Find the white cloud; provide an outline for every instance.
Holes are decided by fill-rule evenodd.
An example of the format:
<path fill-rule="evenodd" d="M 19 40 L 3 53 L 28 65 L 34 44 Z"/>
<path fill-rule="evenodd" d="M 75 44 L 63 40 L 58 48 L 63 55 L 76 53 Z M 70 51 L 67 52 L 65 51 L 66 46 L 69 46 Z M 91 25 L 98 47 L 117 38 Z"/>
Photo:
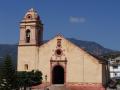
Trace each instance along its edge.
<path fill-rule="evenodd" d="M 86 18 L 85 17 L 81 17 L 71 16 L 69 20 L 70 20 L 71 23 L 85 23 L 86 22 Z"/>

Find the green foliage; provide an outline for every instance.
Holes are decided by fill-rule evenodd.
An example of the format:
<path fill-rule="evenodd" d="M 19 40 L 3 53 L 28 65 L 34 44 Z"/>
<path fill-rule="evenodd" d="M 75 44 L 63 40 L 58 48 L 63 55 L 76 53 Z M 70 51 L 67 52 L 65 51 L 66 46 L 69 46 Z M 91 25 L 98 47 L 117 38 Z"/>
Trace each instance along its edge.
<path fill-rule="evenodd" d="M 33 85 L 41 84 L 42 82 L 42 73 L 40 71 L 36 71 L 32 70 L 34 71 L 28 72 L 22 71 L 17 73 L 18 86 L 23 87 L 29 87 Z"/>
<path fill-rule="evenodd" d="M 2 67 L 1 68 L 1 69 L 0 80 L 1 78 L 0 83 L 0 88 L 2 88 L 4 90 L 10 90 L 15 87 L 15 70 L 13 66 L 11 61 L 11 57 L 8 55 L 6 55 L 5 59 L 4 57 L 4 62 Z"/>
<path fill-rule="evenodd" d="M 0 90 L 10 90 L 15 89 L 13 90 L 18 90 L 22 87 L 23 88 L 24 86 L 24 90 L 26 90 L 26 87 L 31 87 L 33 85 L 37 85 L 42 83 L 42 74 L 41 72 L 37 70 L 35 72 L 35 70 L 27 72 L 26 71 L 16 72 L 14 67 L 13 66 L 12 62 L 10 61 L 12 61 L 10 56 L 8 55 L 4 58 L 4 62 L 0 69 Z"/>
<path fill-rule="evenodd" d="M 102 56 L 104 58 L 108 60 L 110 59 L 114 59 L 118 57 L 120 57 L 120 52 L 111 52 L 113 53 L 109 53 Z"/>

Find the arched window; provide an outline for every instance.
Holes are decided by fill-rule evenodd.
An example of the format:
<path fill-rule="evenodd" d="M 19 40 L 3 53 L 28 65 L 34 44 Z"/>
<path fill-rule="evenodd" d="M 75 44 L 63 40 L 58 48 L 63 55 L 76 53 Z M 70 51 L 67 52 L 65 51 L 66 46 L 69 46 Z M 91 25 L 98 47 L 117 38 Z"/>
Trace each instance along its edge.
<path fill-rule="evenodd" d="M 28 64 L 26 64 L 25 63 L 24 68 L 25 71 L 28 70 Z"/>
<path fill-rule="evenodd" d="M 29 28 L 26 32 L 26 43 L 30 43 L 30 31 Z"/>

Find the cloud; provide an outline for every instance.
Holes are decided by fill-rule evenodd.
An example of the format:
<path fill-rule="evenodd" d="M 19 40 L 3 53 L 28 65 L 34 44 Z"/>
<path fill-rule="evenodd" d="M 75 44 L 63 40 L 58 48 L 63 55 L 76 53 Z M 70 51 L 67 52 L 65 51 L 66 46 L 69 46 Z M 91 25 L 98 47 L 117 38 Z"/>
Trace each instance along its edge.
<path fill-rule="evenodd" d="M 81 17 L 71 16 L 69 20 L 70 20 L 71 23 L 85 23 L 86 22 L 86 18 L 85 17 Z"/>

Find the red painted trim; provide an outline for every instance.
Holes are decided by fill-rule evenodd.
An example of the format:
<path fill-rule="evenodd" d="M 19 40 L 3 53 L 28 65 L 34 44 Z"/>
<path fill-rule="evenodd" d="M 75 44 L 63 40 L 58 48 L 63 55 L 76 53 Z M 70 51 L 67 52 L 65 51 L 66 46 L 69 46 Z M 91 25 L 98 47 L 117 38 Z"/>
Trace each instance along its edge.
<path fill-rule="evenodd" d="M 104 86 L 103 88 L 103 85 L 100 83 L 77 83 L 73 82 L 73 84 L 71 81 L 70 83 L 66 83 L 66 87 L 71 90 L 106 90 Z"/>

